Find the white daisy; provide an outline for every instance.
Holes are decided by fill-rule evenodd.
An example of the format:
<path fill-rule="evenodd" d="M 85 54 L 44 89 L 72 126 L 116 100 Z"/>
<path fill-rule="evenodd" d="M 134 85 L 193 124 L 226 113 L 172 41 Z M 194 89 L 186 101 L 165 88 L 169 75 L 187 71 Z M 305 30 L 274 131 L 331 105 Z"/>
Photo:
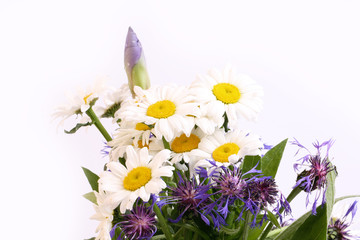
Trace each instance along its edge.
<path fill-rule="evenodd" d="M 56 108 L 53 114 L 53 118 L 61 118 L 59 125 L 63 125 L 64 121 L 70 117 L 74 115 L 82 115 L 86 117 L 81 120 L 81 122 L 91 121 L 84 113 L 90 108 L 90 103 L 97 98 L 106 91 L 107 87 L 105 85 L 105 80 L 102 78 L 98 78 L 93 84 L 86 89 L 80 89 L 79 87 L 77 94 L 73 96 L 67 96 L 68 100 L 68 104 L 63 105 Z"/>
<path fill-rule="evenodd" d="M 124 84 L 119 88 L 113 88 L 109 89 L 109 92 L 103 97 L 104 106 L 102 106 L 98 107 L 98 111 L 101 112 L 101 116 L 104 117 L 110 117 L 114 118 L 115 113 L 120 107 L 123 102 L 128 100 L 132 98 L 132 96 L 128 84 Z"/>
<path fill-rule="evenodd" d="M 166 183 L 160 177 L 171 177 L 173 174 L 174 167 L 170 166 L 163 166 L 167 163 L 170 164 L 168 160 L 170 156 L 170 150 L 162 150 L 152 158 L 148 153 L 148 148 L 143 148 L 137 153 L 132 146 L 128 146 L 126 150 L 126 168 L 118 162 L 111 162 L 107 164 L 108 171 L 103 172 L 100 177 L 99 183 L 104 190 L 111 195 L 111 198 L 114 204 L 120 204 L 120 212 L 124 214 L 127 209 L 131 210 L 135 201 L 139 197 L 144 201 L 148 201 L 150 197 L 150 194 L 158 194 L 162 189 L 166 187 Z"/>
<path fill-rule="evenodd" d="M 186 87 L 172 87 L 166 86 L 164 87 L 157 87 L 147 90 L 143 90 L 139 87 L 135 87 L 135 92 L 138 97 L 137 100 L 130 102 L 119 110 L 119 118 L 126 121 L 142 122 L 148 125 L 154 125 L 153 132 L 158 139 L 164 137 L 166 141 L 170 142 L 178 133 L 183 132 L 188 136 L 189 136 L 195 124 L 194 116 L 198 116 L 199 112 L 198 104 L 194 102 L 193 96 L 189 95 Z"/>
<path fill-rule="evenodd" d="M 172 155 L 171 163 L 175 164 L 176 167 L 181 170 L 187 170 L 187 168 L 185 164 L 181 164 L 182 159 L 185 163 L 189 163 L 190 159 L 194 160 L 196 156 L 193 155 L 193 150 L 197 149 L 199 144 L 201 140 L 205 135 L 201 130 L 200 128 L 196 128 L 198 129 L 193 129 L 193 130 L 190 135 L 191 136 L 187 136 L 183 133 L 174 138 L 174 140 L 169 143 L 170 149 L 172 152 L 171 157 Z"/>
<path fill-rule="evenodd" d="M 195 118 L 195 124 L 207 135 L 212 135 L 216 129 L 220 128 L 223 124 L 224 123 L 223 112 L 223 104 L 218 101 L 212 101 L 214 102 L 209 102 L 205 104 L 199 104 L 200 112 L 200 116 Z"/>
<path fill-rule="evenodd" d="M 262 88 L 258 85 L 249 76 L 237 74 L 232 68 L 227 67 L 222 72 L 216 69 L 209 71 L 208 75 L 200 76 L 192 83 L 191 88 L 192 92 L 196 95 L 198 101 L 205 103 L 213 102 L 216 101 L 222 104 L 222 110 L 218 113 L 222 115 L 226 113 L 229 123 L 230 128 L 234 127 L 239 116 L 241 115 L 249 120 L 255 120 L 259 112 L 262 108 L 262 101 L 261 97 L 263 94 Z"/>
<path fill-rule="evenodd" d="M 101 222 L 100 223 L 96 229 L 97 234 L 98 233 L 97 237 L 94 239 L 99 240 L 111 240 L 110 234 L 109 234 L 112 228 L 113 214 L 113 210 L 118 206 L 112 202 L 108 197 L 104 191 L 99 191 L 99 194 L 98 192 L 94 192 L 96 196 L 97 201 L 97 205 L 93 205 L 96 212 L 96 213 L 90 218 Z"/>
<path fill-rule="evenodd" d="M 108 145 L 112 148 L 110 152 L 110 157 L 111 161 L 117 161 L 119 157 L 123 158 L 127 146 L 131 145 L 138 149 L 141 148 L 146 147 L 149 149 L 151 156 L 164 149 L 162 141 L 156 139 L 153 135 L 149 126 L 143 123 L 139 123 L 122 121 L 120 125 L 120 128 L 116 130 L 116 132 L 112 141 L 108 142 Z"/>
<path fill-rule="evenodd" d="M 225 132 L 221 130 L 216 130 L 213 135 L 207 136 L 203 138 L 199 144 L 198 149 L 193 150 L 194 155 L 198 156 L 198 159 L 190 163 L 190 168 L 193 173 L 195 168 L 200 166 L 205 167 L 210 167 L 208 160 L 214 159 L 216 163 L 219 166 L 223 165 L 227 166 L 230 164 L 235 164 L 239 162 L 244 156 L 249 155 L 260 155 L 260 149 L 263 145 L 258 136 L 251 134 L 246 131 L 236 130 L 232 132 Z"/>

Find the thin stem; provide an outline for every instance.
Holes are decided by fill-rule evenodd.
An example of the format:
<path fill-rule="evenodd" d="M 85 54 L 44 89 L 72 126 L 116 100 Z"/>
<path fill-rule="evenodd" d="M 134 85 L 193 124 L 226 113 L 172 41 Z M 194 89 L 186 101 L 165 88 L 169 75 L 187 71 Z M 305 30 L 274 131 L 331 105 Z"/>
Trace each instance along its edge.
<path fill-rule="evenodd" d="M 289 203 L 302 191 L 299 187 L 295 187 L 290 193 L 287 198 L 288 203 Z M 268 226 L 266 228 L 259 239 L 260 240 L 264 240 L 267 236 L 271 230 L 273 226 L 273 223 L 269 222 Z M 279 213 L 281 214 L 285 209 L 282 207 L 281 209 L 280 207 Z"/>
<path fill-rule="evenodd" d="M 161 212 L 157 204 L 154 204 L 154 205 L 153 209 L 157 217 L 162 230 L 165 235 L 167 240 L 172 240 L 173 238 L 172 234 L 171 234 L 169 229 L 167 225 L 167 222 Z"/>
<path fill-rule="evenodd" d="M 249 231 L 249 223 L 251 219 L 251 214 L 249 214 L 249 211 L 246 211 L 245 215 L 245 219 L 244 228 L 242 236 L 242 240 L 247 240 Z"/>
<path fill-rule="evenodd" d="M 86 113 L 94 123 L 94 124 L 100 132 L 108 142 L 112 140 L 111 136 L 109 134 L 104 127 L 97 116 L 96 115 L 92 108 L 90 107 L 86 112 Z"/>

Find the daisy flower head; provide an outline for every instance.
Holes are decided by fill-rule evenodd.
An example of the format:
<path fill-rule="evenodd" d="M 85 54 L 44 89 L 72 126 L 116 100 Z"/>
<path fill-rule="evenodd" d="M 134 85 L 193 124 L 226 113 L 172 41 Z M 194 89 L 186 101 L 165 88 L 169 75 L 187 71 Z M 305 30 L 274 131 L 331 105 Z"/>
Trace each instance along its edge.
<path fill-rule="evenodd" d="M 193 161 L 191 165 L 195 167 L 205 167 L 205 168 L 210 166 L 208 160 L 213 159 L 218 166 L 227 166 L 231 164 L 236 164 L 247 155 L 260 155 L 261 153 L 260 149 L 264 146 L 263 145 L 259 137 L 253 134 L 246 131 L 238 130 L 226 133 L 221 130 L 216 130 L 213 135 L 207 136 L 202 138 L 197 149 L 192 152 L 198 157 L 196 161 Z"/>
<path fill-rule="evenodd" d="M 354 218 L 356 214 L 357 210 L 357 205 L 358 201 L 356 200 L 349 204 L 345 203 L 339 203 L 335 204 L 333 209 L 332 214 L 328 228 L 328 240 L 342 239 L 347 240 L 356 240 L 360 239 L 360 231 L 354 229 Z"/>
<path fill-rule="evenodd" d="M 200 128 L 197 128 L 192 130 L 191 135 L 187 136 L 183 133 L 182 133 L 176 137 L 169 143 L 170 149 L 172 152 L 172 156 L 171 163 L 175 164 L 176 167 L 181 170 L 187 170 L 186 164 L 188 164 L 191 160 L 195 160 L 196 156 L 193 154 L 193 150 L 198 148 L 198 146 L 201 140 L 205 135 L 201 130 Z"/>
<path fill-rule="evenodd" d="M 121 104 L 128 99 L 131 98 L 131 93 L 128 84 L 124 84 L 119 88 L 113 88 L 109 89 L 108 93 L 103 97 L 104 106 L 102 106 L 98 107 L 98 111 L 101 112 L 101 117 L 103 118 L 115 118 L 115 115 L 116 111 L 120 108 Z M 114 120 L 116 123 L 115 119 Z"/>
<path fill-rule="evenodd" d="M 127 209 L 131 210 L 135 201 L 139 197 L 146 202 L 149 200 L 151 194 L 157 194 L 166 186 L 165 182 L 160 177 L 171 177 L 173 173 L 174 167 L 170 166 L 168 159 L 170 158 L 170 151 L 165 149 L 159 152 L 153 157 L 150 156 L 146 147 L 137 152 L 132 146 L 127 146 L 126 151 L 126 161 L 124 166 L 119 162 L 114 161 L 107 164 L 108 171 L 103 172 L 100 177 L 99 183 L 104 190 L 109 193 L 110 197 L 115 204 L 120 204 L 120 212 L 124 214 Z"/>
<path fill-rule="evenodd" d="M 99 192 L 94 192 L 96 197 L 97 203 L 94 207 L 96 213 L 90 218 L 100 222 L 97 228 L 96 227 L 96 232 L 98 233 L 97 237 L 94 239 L 99 240 L 111 240 L 110 234 L 109 234 L 112 228 L 113 214 L 114 209 L 118 206 L 117 205 L 113 203 L 105 192 L 100 190 Z"/>
<path fill-rule="evenodd" d="M 147 147 L 152 155 L 165 148 L 164 147 L 162 141 L 155 138 L 151 131 L 151 129 L 147 124 L 141 123 L 122 121 L 119 128 L 117 129 L 112 141 L 108 142 L 108 145 L 112 147 L 110 154 L 110 161 L 117 161 L 119 157 L 123 157 L 125 153 L 127 145 L 131 145 L 136 148 L 140 148 Z"/>
<path fill-rule="evenodd" d="M 61 119 L 59 125 L 62 126 L 65 120 L 74 115 L 83 115 L 91 106 L 95 104 L 95 102 L 107 89 L 104 78 L 98 78 L 92 85 L 87 87 L 86 89 L 78 88 L 77 94 L 72 96 L 68 95 L 68 103 L 60 106 L 56 108 L 54 113 L 52 117 Z M 85 118 L 80 121 L 82 122 L 86 122 L 91 119 L 85 115 Z"/>
<path fill-rule="evenodd" d="M 222 107 L 220 114 L 223 115 L 225 112 L 228 119 L 230 128 L 234 127 L 239 117 L 241 116 L 249 120 L 256 120 L 258 114 L 262 108 L 262 100 L 263 90 L 256 82 L 246 75 L 237 74 L 234 69 L 227 67 L 222 71 L 215 69 L 210 70 L 207 75 L 199 75 L 197 79 L 193 83 L 191 87 L 192 90 L 197 97 L 199 102 L 207 103 L 215 101 L 221 103 Z"/>
<path fill-rule="evenodd" d="M 194 102 L 193 96 L 189 95 L 186 87 L 173 87 L 167 86 L 150 88 L 149 90 L 144 90 L 136 86 L 134 89 L 138 99 L 130 102 L 120 109 L 119 116 L 122 120 L 129 121 L 143 122 L 147 125 L 153 125 L 154 127 L 153 132 L 158 139 L 162 139 L 163 136 L 168 143 L 179 133 L 182 132 L 189 136 L 195 124 L 194 117 L 198 116 L 199 111 L 198 104 Z"/>
<path fill-rule="evenodd" d="M 306 147 L 301 144 L 295 139 L 295 140 L 291 142 L 294 145 L 298 146 L 299 148 L 295 155 L 302 149 L 307 151 L 306 155 L 297 160 L 299 162 L 294 164 L 294 169 L 298 174 L 297 181 L 294 187 L 298 187 L 307 193 L 306 204 L 307 206 L 310 201 L 309 199 L 312 192 L 315 191 L 315 195 L 312 208 L 312 213 L 316 216 L 316 206 L 319 199 L 322 195 L 322 204 L 326 203 L 327 178 L 328 174 L 335 170 L 336 173 L 335 167 L 331 163 L 329 159 L 329 151 L 334 142 L 332 139 L 331 139 L 320 144 L 319 141 L 312 143 L 316 150 L 315 154 L 311 153 Z"/>

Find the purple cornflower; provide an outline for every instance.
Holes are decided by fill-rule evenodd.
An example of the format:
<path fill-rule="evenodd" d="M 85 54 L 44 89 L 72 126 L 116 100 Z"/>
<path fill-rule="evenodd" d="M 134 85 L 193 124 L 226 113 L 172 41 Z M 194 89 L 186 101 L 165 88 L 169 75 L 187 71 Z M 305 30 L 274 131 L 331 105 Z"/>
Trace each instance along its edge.
<path fill-rule="evenodd" d="M 129 214 L 125 214 L 120 222 L 114 226 L 113 230 L 119 226 L 122 232 L 119 237 L 123 239 L 144 239 L 148 240 L 156 233 L 157 229 L 156 225 L 157 223 L 155 218 L 155 214 L 153 211 L 151 206 L 147 207 L 143 204 L 138 204 L 133 208 Z"/>
<path fill-rule="evenodd" d="M 212 185 L 205 183 L 206 179 L 200 182 L 194 177 L 190 180 L 184 178 L 178 171 L 177 174 L 179 179 L 176 187 L 168 186 L 169 191 L 167 196 L 160 196 L 164 200 L 160 201 L 160 205 L 173 204 L 177 204 L 180 214 L 175 220 L 169 219 L 170 222 L 179 222 L 183 216 L 186 212 L 190 212 L 201 217 L 202 220 L 209 226 L 210 222 L 206 215 L 208 215 L 212 218 L 215 227 L 219 227 L 221 223 L 224 224 L 224 221 L 218 213 L 214 211 L 211 211 L 205 214 L 200 210 L 210 203 L 211 203 L 210 194 L 208 193 Z"/>
<path fill-rule="evenodd" d="M 247 178 L 243 177 L 251 173 L 260 173 L 260 171 L 254 168 L 246 173 L 242 173 L 241 169 L 235 166 L 232 166 L 232 169 L 221 166 L 211 171 L 211 176 L 214 183 L 213 187 L 214 191 L 213 195 L 216 197 L 216 200 L 205 208 L 207 212 L 217 207 L 219 213 L 225 218 L 226 218 L 229 212 L 229 206 L 233 205 L 236 200 L 240 200 L 244 204 L 241 212 L 239 215 L 238 219 L 241 219 L 244 210 L 248 210 L 255 215 L 257 211 L 256 207 L 256 203 L 251 200 L 248 196 L 247 187 L 248 183 L 255 177 Z M 202 170 L 202 175 L 204 175 L 206 171 Z"/>
<path fill-rule="evenodd" d="M 262 177 L 260 178 L 254 178 L 248 183 L 247 188 L 248 198 L 257 206 L 255 216 L 262 210 L 266 210 L 268 210 L 268 207 L 274 205 L 276 202 L 277 206 L 272 210 L 280 217 L 280 223 L 282 223 L 282 216 L 279 209 L 284 208 L 285 215 L 291 213 L 291 209 L 289 204 L 284 196 L 280 192 L 280 194 L 274 179 L 270 177 Z M 263 221 L 267 219 L 267 215 L 266 211 L 265 212 L 259 224 L 261 227 Z M 256 223 L 256 217 L 252 224 L 253 227 Z"/>
<path fill-rule="evenodd" d="M 354 201 L 348 208 L 345 214 L 343 213 L 345 212 L 339 213 L 341 212 L 335 212 L 335 215 L 339 215 L 340 214 L 341 216 L 332 216 L 330 222 L 328 226 L 328 240 L 336 240 L 338 239 L 343 240 L 360 239 L 360 236 L 355 236 L 352 231 L 351 233 L 349 228 L 352 222 L 357 210 L 357 201 Z"/>
<path fill-rule="evenodd" d="M 317 190 L 315 196 L 312 208 L 312 213 L 316 216 L 316 208 L 317 202 L 322 194 L 322 204 L 326 203 L 327 178 L 327 174 L 336 169 L 330 162 L 328 154 L 330 149 L 334 142 L 333 140 L 324 141 L 321 145 L 318 141 L 312 144 L 317 150 L 316 154 L 312 154 L 307 148 L 302 145 L 295 139 L 291 144 L 297 145 L 299 148 L 295 155 L 301 150 L 299 149 L 304 149 L 309 153 L 296 161 L 301 162 L 294 164 L 294 168 L 298 173 L 297 181 L 294 188 L 298 187 L 303 190 L 307 193 L 306 206 L 309 204 L 309 200 L 311 192 Z M 326 146 L 326 153 L 324 157 L 321 156 L 322 150 Z M 300 165 L 304 170 L 300 171 Z"/>

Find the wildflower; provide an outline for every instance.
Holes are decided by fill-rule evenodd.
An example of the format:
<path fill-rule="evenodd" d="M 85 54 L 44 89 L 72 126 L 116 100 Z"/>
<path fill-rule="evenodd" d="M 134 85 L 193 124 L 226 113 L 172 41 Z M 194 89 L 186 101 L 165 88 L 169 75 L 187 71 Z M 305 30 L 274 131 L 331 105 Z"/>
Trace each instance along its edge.
<path fill-rule="evenodd" d="M 122 232 L 122 236 L 127 237 L 124 239 L 143 239 L 149 240 L 155 234 L 157 230 L 156 226 L 157 222 L 155 218 L 155 214 L 151 206 L 147 207 L 143 204 L 138 204 L 133 208 L 129 214 L 125 214 L 120 222 L 114 226 L 115 229 L 118 225 L 120 227 Z"/>
<path fill-rule="evenodd" d="M 328 240 L 334 240 L 338 239 L 341 240 L 345 240 L 360 239 L 360 232 L 352 230 L 351 227 L 352 224 L 357 210 L 357 202 L 359 201 L 354 201 L 352 204 L 348 205 L 343 205 L 339 207 L 338 208 L 339 204 L 336 204 L 333 211 L 329 226 L 328 227 Z"/>
<path fill-rule="evenodd" d="M 132 146 L 128 146 L 126 150 L 126 159 L 125 166 L 118 162 L 114 161 L 107 164 L 108 171 L 103 172 L 100 177 L 99 182 L 102 188 L 108 193 L 113 202 L 120 205 L 120 212 L 124 214 L 127 209 L 131 210 L 135 201 L 139 196 L 144 201 L 148 201 L 151 194 L 157 194 L 166 186 L 165 182 L 160 177 L 171 177 L 174 169 L 172 166 L 162 166 L 166 163 L 169 164 L 168 160 L 170 156 L 170 150 L 163 150 L 157 154 L 152 159 L 148 152 L 148 148 L 143 148 L 137 153 Z"/>
<path fill-rule="evenodd" d="M 313 143 L 313 146 L 317 149 L 316 154 L 312 154 L 307 148 L 302 145 L 295 139 L 292 144 L 296 145 L 300 148 L 296 154 L 298 153 L 300 149 L 304 149 L 309 153 L 297 160 L 301 163 L 294 164 L 294 168 L 298 173 L 297 181 L 294 187 L 298 187 L 303 190 L 307 193 L 306 204 L 307 206 L 310 202 L 309 198 L 312 191 L 316 191 L 313 203 L 312 209 L 312 213 L 316 216 L 316 206 L 319 199 L 322 194 L 322 204 L 326 203 L 327 178 L 328 173 L 336 169 L 330 162 L 328 154 L 330 149 L 334 142 L 335 141 L 331 140 L 326 141 L 321 144 L 318 142 Z M 324 157 L 322 157 L 322 149 L 326 146 L 326 152 Z M 299 167 L 304 168 L 301 172 Z"/>
<path fill-rule="evenodd" d="M 200 182 L 194 177 L 190 180 L 184 178 L 178 171 L 177 173 L 179 181 L 176 187 L 169 186 L 169 191 L 167 196 L 161 196 L 163 199 L 160 204 L 162 205 L 171 204 L 175 204 L 179 207 L 180 215 L 174 220 L 169 218 L 169 221 L 174 222 L 179 222 L 185 213 L 192 213 L 199 217 L 209 226 L 210 222 L 206 215 L 208 215 L 212 218 L 215 227 L 219 227 L 220 225 L 225 223 L 222 217 L 213 209 L 205 214 L 201 210 L 211 203 L 210 196 L 211 195 L 207 192 L 211 189 L 211 185 L 204 183 L 206 179 Z"/>

